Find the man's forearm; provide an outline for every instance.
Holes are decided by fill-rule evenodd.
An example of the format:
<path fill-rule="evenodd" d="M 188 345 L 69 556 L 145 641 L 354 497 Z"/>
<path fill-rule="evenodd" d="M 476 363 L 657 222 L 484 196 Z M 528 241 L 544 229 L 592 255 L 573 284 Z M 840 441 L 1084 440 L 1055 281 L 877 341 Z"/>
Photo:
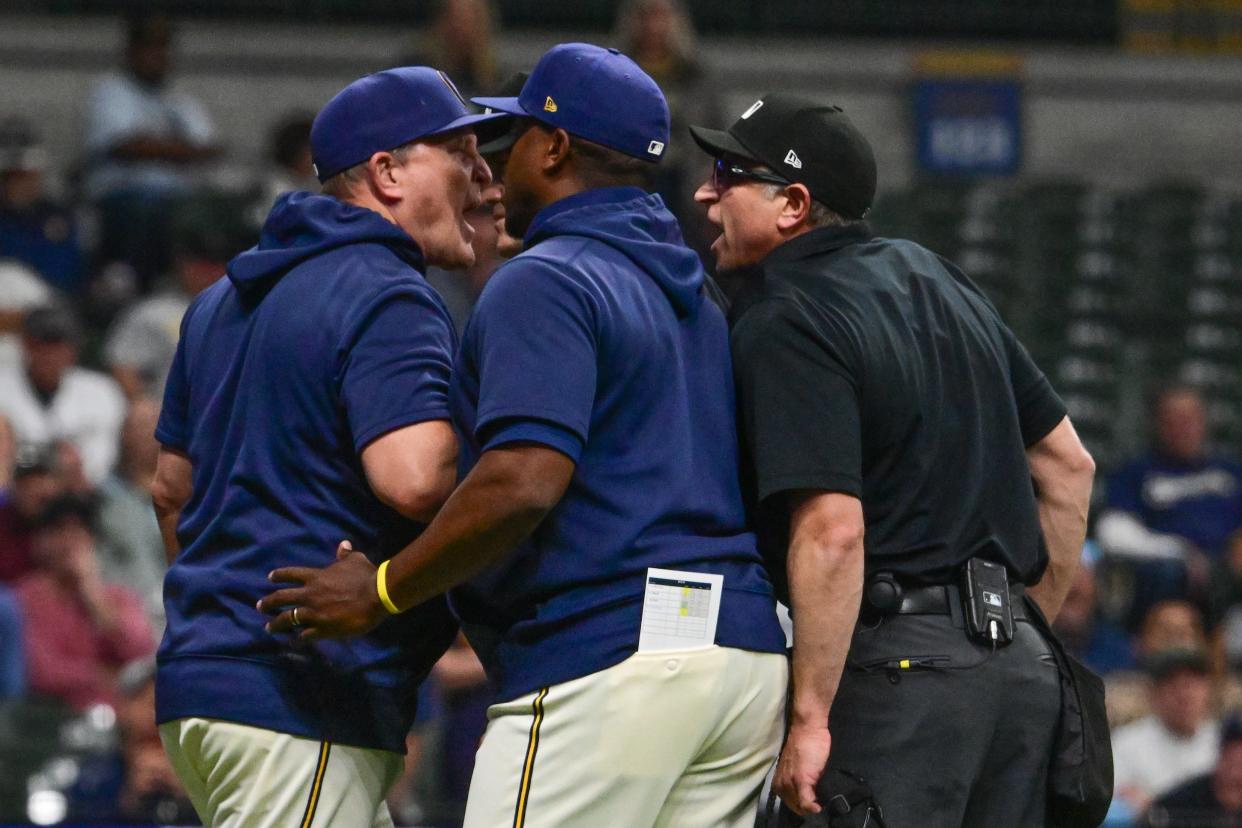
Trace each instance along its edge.
<path fill-rule="evenodd" d="M 1087 519 L 1092 479 L 1088 478 L 1067 483 L 1056 491 L 1041 492 L 1038 499 L 1039 519 L 1049 557 L 1049 563 L 1040 582 L 1029 589 L 1030 596 L 1039 605 L 1049 622 L 1055 619 L 1069 591 L 1081 554 L 1086 535 Z"/>
<path fill-rule="evenodd" d="M 792 726 L 827 727 L 829 712 L 841 678 L 860 607 L 863 588 L 863 547 L 861 541 L 826 545 L 815 537 L 795 538 L 789 550 L 788 568 L 794 632 Z"/>
<path fill-rule="evenodd" d="M 1054 620 L 1070 588 L 1085 540 L 1087 516 L 1095 470 L 1094 462 L 1078 437 L 1069 418 L 1065 416 L 1048 434 L 1027 449 L 1028 462 L 1037 493 L 1038 518 L 1049 557 L 1049 563 L 1040 582 L 1030 588 L 1029 593 L 1049 621 Z"/>
<path fill-rule="evenodd" d="M 161 509 L 157 507 L 156 514 L 165 553 L 166 562 L 170 567 L 180 552 L 179 542 L 176 535 L 176 529 L 180 516 L 180 509 Z"/>
<path fill-rule="evenodd" d="M 422 535 L 390 560 L 386 582 L 390 599 L 402 609 L 416 605 L 469 579 L 508 553 L 533 531 L 559 499 L 565 486 L 535 479 L 521 459 L 523 449 L 485 451 L 479 462 L 449 499 Z M 572 473 L 573 462 L 558 453 L 565 484 Z M 555 454 L 550 448 L 536 450 Z"/>
<path fill-rule="evenodd" d="M 192 465 L 187 454 L 161 446 L 151 487 L 151 498 L 165 550 L 166 562 L 171 566 L 180 551 L 180 546 L 176 532 L 182 510 L 193 494 L 192 477 Z"/>

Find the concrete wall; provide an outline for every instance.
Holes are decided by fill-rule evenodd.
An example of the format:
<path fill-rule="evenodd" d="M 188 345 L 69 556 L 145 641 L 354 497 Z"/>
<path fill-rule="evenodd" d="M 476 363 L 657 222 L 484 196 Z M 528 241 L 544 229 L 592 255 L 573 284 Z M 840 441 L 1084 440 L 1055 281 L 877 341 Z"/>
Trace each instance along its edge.
<path fill-rule="evenodd" d="M 1026 88 L 1026 172 L 1036 176 L 1082 175 L 1106 186 L 1132 187 L 1157 178 L 1188 177 L 1242 191 L 1242 58 L 1136 57 L 1089 49 L 1008 49 L 1021 57 Z M 363 73 L 389 65 L 410 42 L 411 33 L 386 27 L 279 26 L 189 21 L 180 27 L 178 82 L 206 102 L 236 158 L 249 164 L 259 157 L 268 125 L 290 108 L 316 109 L 344 84 Z M 730 113 L 738 113 L 762 92 L 778 89 L 814 94 L 842 104 L 875 143 L 885 185 L 899 184 L 911 178 L 913 154 L 906 91 L 916 54 L 942 44 L 810 40 L 707 40 L 702 45 L 704 57 L 715 73 Z M 0 113 L 21 112 L 39 123 L 56 158 L 65 163 L 76 155 L 79 107 L 93 77 L 117 64 L 121 38 L 120 24 L 108 18 L 0 17 Z M 500 62 L 505 69 L 529 66 L 546 47 L 559 40 L 603 38 L 589 33 L 525 33 L 507 33 L 500 45 Z"/>

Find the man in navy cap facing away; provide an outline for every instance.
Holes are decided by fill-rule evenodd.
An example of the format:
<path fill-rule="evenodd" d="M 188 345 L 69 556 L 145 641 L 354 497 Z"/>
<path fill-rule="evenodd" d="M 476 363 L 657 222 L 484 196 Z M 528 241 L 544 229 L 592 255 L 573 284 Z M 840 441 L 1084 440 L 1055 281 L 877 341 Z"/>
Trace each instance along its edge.
<path fill-rule="evenodd" d="M 311 639 L 353 634 L 452 587 L 451 604 L 499 691 L 476 761 L 465 821 L 467 828 L 578 826 L 750 828 L 760 787 L 779 749 L 788 668 L 773 593 L 745 521 L 738 477 L 733 390 L 725 318 L 706 290 L 704 270 L 662 201 L 638 187 L 669 145 L 668 109 L 659 88 L 635 63 L 614 50 L 568 43 L 544 54 L 517 98 L 474 101 L 519 118 L 504 177 L 507 228 L 526 248 L 498 270 L 480 295 L 455 367 L 451 400 L 469 473 L 421 538 L 376 568 L 363 555 L 349 555 L 329 569 L 277 571 L 273 578 L 300 583 L 263 599 L 277 629 L 287 629 L 295 605 Z"/>
<path fill-rule="evenodd" d="M 159 654 L 156 715 L 172 762 L 205 824 L 217 826 L 392 826 L 383 796 L 399 773 L 418 684 L 455 632 L 444 599 L 434 599 L 350 642 L 315 644 L 271 635 L 255 607 L 273 567 L 330 563 L 322 538 L 349 536 L 380 557 L 402 548 L 437 510 L 455 482 L 456 441 L 449 423 L 448 383 L 456 335 L 443 303 L 422 276 L 427 264 L 460 269 L 474 260 L 464 213 L 477 207 L 491 174 L 478 153 L 476 131 L 506 122 L 505 115 L 473 115 L 446 75 L 426 67 L 408 67 L 372 74 L 346 87 L 321 110 L 312 128 L 312 151 L 324 194 L 292 193 L 277 201 L 265 223 L 259 245 L 231 261 L 227 275 L 199 295 L 186 313 L 157 431 L 161 445 L 154 498 L 170 564 L 165 586 L 167 629 Z"/>

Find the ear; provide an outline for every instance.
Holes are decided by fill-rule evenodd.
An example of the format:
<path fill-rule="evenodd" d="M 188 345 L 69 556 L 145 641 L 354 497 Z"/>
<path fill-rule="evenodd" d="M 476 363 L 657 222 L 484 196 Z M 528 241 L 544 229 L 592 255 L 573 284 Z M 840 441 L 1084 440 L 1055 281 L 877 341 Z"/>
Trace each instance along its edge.
<path fill-rule="evenodd" d="M 549 134 L 548 141 L 543 156 L 541 166 L 546 173 L 554 174 L 560 171 L 567 162 L 571 153 L 571 142 L 568 133 L 563 129 L 557 128 Z"/>
<path fill-rule="evenodd" d="M 807 187 L 799 182 L 787 186 L 783 193 L 786 201 L 777 219 L 778 228 L 783 231 L 794 230 L 801 226 L 807 219 L 810 213 L 812 202 L 812 198 Z"/>
<path fill-rule="evenodd" d="M 382 201 L 387 202 L 400 200 L 402 193 L 399 181 L 401 170 L 396 158 L 390 152 L 383 151 L 373 154 L 367 162 L 368 182 L 371 188 Z"/>

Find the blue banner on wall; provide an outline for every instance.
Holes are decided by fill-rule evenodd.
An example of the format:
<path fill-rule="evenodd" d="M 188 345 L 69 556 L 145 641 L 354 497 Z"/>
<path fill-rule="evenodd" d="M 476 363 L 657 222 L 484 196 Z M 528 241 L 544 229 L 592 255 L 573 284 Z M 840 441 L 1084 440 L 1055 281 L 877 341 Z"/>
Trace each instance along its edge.
<path fill-rule="evenodd" d="M 937 79 L 916 80 L 913 89 L 918 167 L 924 172 L 942 174 L 981 174 L 1006 175 L 1018 172 L 1022 158 L 1022 122 L 1021 83 L 1015 80 L 977 79 Z"/>

